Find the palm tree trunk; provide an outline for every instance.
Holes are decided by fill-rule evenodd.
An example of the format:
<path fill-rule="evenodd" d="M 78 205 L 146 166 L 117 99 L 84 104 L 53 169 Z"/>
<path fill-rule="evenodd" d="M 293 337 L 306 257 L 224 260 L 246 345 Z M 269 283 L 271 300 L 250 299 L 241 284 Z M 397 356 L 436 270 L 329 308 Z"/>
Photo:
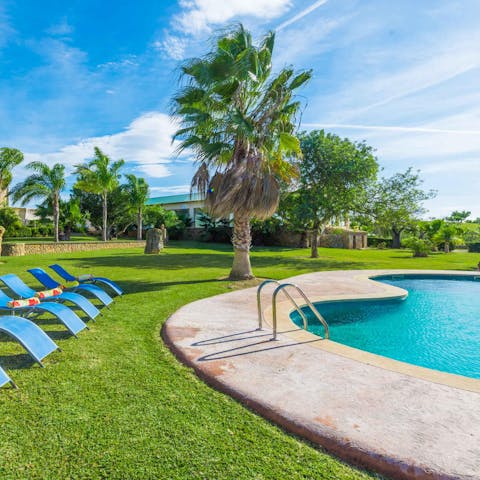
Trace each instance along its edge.
<path fill-rule="evenodd" d="M 107 236 L 107 212 L 108 214 L 107 207 L 107 193 L 108 192 L 104 191 L 102 197 L 103 195 L 103 205 L 102 218 L 103 222 L 102 235 L 102 240 L 106 242 L 108 237 Z"/>
<path fill-rule="evenodd" d="M 54 230 L 55 242 L 59 243 L 59 198 L 58 194 L 54 194 L 53 205 L 53 210 Z"/>
<path fill-rule="evenodd" d="M 234 249 L 234 256 L 233 265 L 229 277 L 232 280 L 242 280 L 254 278 L 254 277 L 251 267 L 249 254 L 251 242 L 250 221 L 249 217 L 235 217 L 233 229 L 232 242 Z"/>
<path fill-rule="evenodd" d="M 141 206 L 138 210 L 137 217 L 137 240 L 142 240 L 142 211 Z"/>

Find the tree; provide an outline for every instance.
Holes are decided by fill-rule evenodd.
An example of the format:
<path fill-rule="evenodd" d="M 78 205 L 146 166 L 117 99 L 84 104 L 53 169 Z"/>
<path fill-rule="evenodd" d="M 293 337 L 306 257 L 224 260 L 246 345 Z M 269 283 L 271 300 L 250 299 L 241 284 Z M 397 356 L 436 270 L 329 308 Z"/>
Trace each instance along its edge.
<path fill-rule="evenodd" d="M 461 240 L 462 229 L 457 225 L 449 223 L 444 223 L 438 231 L 433 238 L 437 245 L 443 244 L 445 253 L 449 253 L 452 244 Z"/>
<path fill-rule="evenodd" d="M 12 169 L 23 161 L 24 157 L 22 152 L 14 148 L 2 147 L 0 150 L 0 204 L 6 206 L 8 198 L 8 188 L 11 183 L 12 179 Z"/>
<path fill-rule="evenodd" d="M 132 174 L 126 174 L 127 183 L 123 187 L 128 197 L 129 204 L 136 214 L 137 218 L 137 240 L 142 240 L 142 218 L 143 210 L 146 202 L 149 196 L 149 186 L 143 178 L 139 178 Z"/>
<path fill-rule="evenodd" d="M 119 185 L 108 194 L 107 203 L 107 238 L 110 239 L 112 230 L 122 231 L 132 224 L 132 217 L 127 194 L 122 187 Z M 78 202 L 81 211 L 88 215 L 88 219 L 93 226 L 99 230 L 103 230 L 103 204 L 101 194 L 89 193 L 82 190 L 77 186 L 74 186 L 72 190 L 72 199 Z"/>
<path fill-rule="evenodd" d="M 100 195 L 102 200 L 102 240 L 107 242 L 108 236 L 108 196 L 119 184 L 119 179 L 121 175 L 119 171 L 124 164 L 124 160 L 120 160 L 112 162 L 109 157 L 102 152 L 98 147 L 94 147 L 94 158 L 87 163 L 76 166 L 76 173 L 78 174 L 77 187 L 86 192 Z"/>
<path fill-rule="evenodd" d="M 60 224 L 63 226 L 64 238 L 67 241 L 71 239 L 71 233 L 76 229 L 84 226 L 89 216 L 81 211 L 79 202 L 76 200 L 71 198 L 67 201 L 60 201 Z"/>
<path fill-rule="evenodd" d="M 437 193 L 433 191 L 424 191 L 421 187 L 423 181 L 420 179 L 419 172 L 413 173 L 411 167 L 403 173 L 398 173 L 389 178 L 383 178 L 379 183 L 375 185 L 374 190 L 371 194 L 372 201 L 370 206 L 372 214 L 377 224 L 381 227 L 389 229 L 392 233 L 392 244 L 393 248 L 401 248 L 401 235 L 404 230 L 412 225 L 416 216 L 418 216 L 425 212 L 422 205 L 423 201 L 434 197 Z"/>
<path fill-rule="evenodd" d="M 371 147 L 362 142 L 354 142 L 321 130 L 302 134 L 300 138 L 303 155 L 303 161 L 299 164 L 300 172 L 300 188 L 298 197 L 298 217 L 308 219 L 308 225 L 312 230 L 311 254 L 312 258 L 318 258 L 318 236 L 322 227 L 334 218 L 344 217 L 360 208 L 359 199 L 364 199 L 364 193 L 369 185 L 375 181 L 378 169 L 378 164 Z"/>
<path fill-rule="evenodd" d="M 65 166 L 61 164 L 56 164 L 51 168 L 43 162 L 32 162 L 27 165 L 28 169 L 35 172 L 13 188 L 11 193 L 15 202 L 20 201 L 24 205 L 35 198 L 48 199 L 51 203 L 53 210 L 54 232 L 55 242 L 59 242 L 59 213 L 60 195 L 65 186 Z"/>
<path fill-rule="evenodd" d="M 144 224 L 148 227 L 160 228 L 163 224 L 167 229 L 173 227 L 177 225 L 179 221 L 178 217 L 175 211 L 171 210 L 167 210 L 160 205 L 150 205 L 145 207 L 143 216 L 144 218 Z"/>
<path fill-rule="evenodd" d="M 231 279 L 253 278 L 249 254 L 251 242 L 250 220 L 254 217 L 261 219 L 271 217 L 279 204 L 279 181 L 289 182 L 296 174 L 296 169 L 286 158 L 301 155 L 299 141 L 294 134 L 296 117 L 301 104 L 293 98 L 294 91 L 310 79 L 311 73 L 305 72 L 295 75 L 293 68 L 284 68 L 273 76 L 271 63 L 275 37 L 273 32 L 267 34 L 257 46 L 253 44 L 251 34 L 239 25 L 217 39 L 216 44 L 206 56 L 188 61 L 182 66 L 182 83 L 179 91 L 173 99 L 172 112 L 182 127 L 175 133 L 174 139 L 180 140 L 178 152 L 188 149 L 195 153 L 198 169 L 192 180 L 192 189 L 205 194 L 205 211 L 214 218 L 229 218 L 233 213 L 233 236 L 234 258 L 230 275 Z"/>
<path fill-rule="evenodd" d="M 2 207 L 0 210 L 0 226 L 4 227 L 6 231 L 5 234 L 7 236 L 11 234 L 16 230 L 20 229 L 22 226 L 22 221 L 13 208 L 9 207 Z"/>
<path fill-rule="evenodd" d="M 450 216 L 446 217 L 446 220 L 450 222 L 457 223 L 462 223 L 466 221 L 469 216 L 470 218 L 471 212 L 469 211 L 453 211 Z"/>

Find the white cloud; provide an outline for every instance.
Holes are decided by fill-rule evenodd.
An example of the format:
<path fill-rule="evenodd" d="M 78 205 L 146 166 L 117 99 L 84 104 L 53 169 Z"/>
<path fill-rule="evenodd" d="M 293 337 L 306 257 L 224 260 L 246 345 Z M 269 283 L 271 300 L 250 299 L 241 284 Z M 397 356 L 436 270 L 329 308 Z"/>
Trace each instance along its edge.
<path fill-rule="evenodd" d="M 187 45 L 186 39 L 166 33 L 163 41 L 155 41 L 152 46 L 157 50 L 164 53 L 168 56 L 175 60 L 180 60 L 184 58 Z"/>
<path fill-rule="evenodd" d="M 184 11 L 174 17 L 173 24 L 178 30 L 188 34 L 198 34 L 210 30 L 211 25 L 218 25 L 229 21 L 238 16 L 250 16 L 270 20 L 278 17 L 284 14 L 292 5 L 292 0 L 230 0 L 226 1 L 210 0 L 180 0 L 180 5 Z"/>
<path fill-rule="evenodd" d="M 265 21 L 269 21 L 282 16 L 290 9 L 293 4 L 292 0 L 229 0 L 225 1 L 213 0 L 178 0 L 182 11 L 173 17 L 171 23 L 171 29 L 163 32 L 163 39 L 153 42 L 153 48 L 165 54 L 176 61 L 184 58 L 187 51 L 191 50 L 193 38 L 211 33 L 212 29 L 238 18 L 244 19 L 249 18 Z"/>
<path fill-rule="evenodd" d="M 44 154 L 34 153 L 25 153 L 25 163 L 36 160 L 42 161 L 48 164 L 61 163 L 67 166 L 68 172 L 72 171 L 74 165 L 81 163 L 93 156 L 94 147 L 97 146 L 114 160 L 122 158 L 127 162 L 131 162 L 140 173 L 149 177 L 160 178 L 172 175 L 167 164 L 172 162 L 175 156 L 176 143 L 172 144 L 171 139 L 176 128 L 168 115 L 158 112 L 151 112 L 137 118 L 123 131 L 115 134 L 96 137 L 87 138 L 75 144 L 65 146 L 58 151 Z"/>

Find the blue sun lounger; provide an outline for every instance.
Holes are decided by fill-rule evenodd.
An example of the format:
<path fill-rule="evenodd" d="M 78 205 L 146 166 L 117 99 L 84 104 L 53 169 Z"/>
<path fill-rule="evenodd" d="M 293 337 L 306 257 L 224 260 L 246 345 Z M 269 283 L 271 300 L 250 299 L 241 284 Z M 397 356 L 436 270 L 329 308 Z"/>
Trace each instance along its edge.
<path fill-rule="evenodd" d="M 11 312 L 22 312 L 23 316 L 30 318 L 35 318 L 46 312 L 55 316 L 67 329 L 72 335 L 76 337 L 77 333 L 88 327 L 78 316 L 75 312 L 63 304 L 51 302 L 40 303 L 33 306 L 10 307 L 6 304 L 13 300 L 0 289 L 0 310 Z"/>
<path fill-rule="evenodd" d="M 104 277 L 100 277 L 92 276 L 91 278 L 83 280 L 78 279 L 82 277 L 75 277 L 68 272 L 61 266 L 58 264 L 53 264 L 48 267 L 53 270 L 62 278 L 68 281 L 78 281 L 81 283 L 86 283 L 90 282 L 103 284 L 109 287 L 118 295 L 123 295 L 123 290 L 116 283 L 109 279 Z"/>
<path fill-rule="evenodd" d="M 48 336 L 42 329 L 28 319 L 16 316 L 0 316 L 0 332 L 4 333 L 18 341 L 27 351 L 30 355 L 39 365 L 43 367 L 42 360 L 48 355 L 59 348 Z"/>
<path fill-rule="evenodd" d="M 4 386 L 5 384 L 9 383 L 15 388 L 17 388 L 16 384 L 11 379 L 5 371 L 0 366 L 0 387 Z"/>
<path fill-rule="evenodd" d="M 41 299 L 42 302 L 48 301 L 55 302 L 70 302 L 72 303 L 81 309 L 88 315 L 90 319 L 94 320 L 100 313 L 96 306 L 83 296 L 77 293 L 69 292 L 63 292 L 59 295 L 53 296 Z M 8 288 L 21 298 L 31 298 L 35 296 L 36 292 L 22 281 L 19 277 L 14 274 L 7 274 L 0 277 L 0 281 L 4 283 Z"/>
<path fill-rule="evenodd" d="M 93 295 L 99 300 L 106 306 L 110 305 L 114 301 L 104 290 L 99 287 L 95 285 L 89 284 L 81 284 L 71 288 L 72 292 L 87 292 Z M 38 281 L 48 289 L 58 288 L 62 285 L 58 282 L 42 269 L 38 268 L 34 268 L 28 270 Z"/>

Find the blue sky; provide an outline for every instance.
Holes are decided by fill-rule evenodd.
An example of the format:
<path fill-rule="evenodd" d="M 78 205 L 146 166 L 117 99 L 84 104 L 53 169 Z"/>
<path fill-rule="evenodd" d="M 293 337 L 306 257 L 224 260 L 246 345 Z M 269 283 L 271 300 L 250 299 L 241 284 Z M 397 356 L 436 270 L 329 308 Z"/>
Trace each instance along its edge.
<path fill-rule="evenodd" d="M 0 0 L 0 145 L 17 147 L 25 153 L 26 161 L 41 160 L 50 163 L 63 162 L 71 173 L 72 166 L 90 157 L 96 144 L 114 158 L 125 158 L 128 170 L 147 179 L 155 196 L 187 192 L 194 166 L 188 155 L 176 159 L 170 137 L 175 128 L 168 116 L 169 100 L 176 87 L 179 60 L 204 53 L 214 32 L 233 21 L 241 21 L 258 36 L 270 29 L 277 30 L 275 65 L 293 64 L 298 68 L 313 68 L 314 78 L 301 93 L 307 103 L 302 120 L 303 129 L 322 128 L 353 139 L 364 139 L 373 146 L 387 176 L 411 166 L 421 170 L 427 188 L 438 189 L 437 199 L 428 202 L 429 215 L 443 216 L 455 209 L 467 209 L 480 216 L 478 177 L 480 173 L 480 32 L 478 25 L 480 6 L 479 0 L 404 0 L 400 2 L 381 0 L 142 0 L 121 2 L 84 0 Z M 14 182 L 24 179 L 25 169 L 23 165 L 14 171 Z"/>

